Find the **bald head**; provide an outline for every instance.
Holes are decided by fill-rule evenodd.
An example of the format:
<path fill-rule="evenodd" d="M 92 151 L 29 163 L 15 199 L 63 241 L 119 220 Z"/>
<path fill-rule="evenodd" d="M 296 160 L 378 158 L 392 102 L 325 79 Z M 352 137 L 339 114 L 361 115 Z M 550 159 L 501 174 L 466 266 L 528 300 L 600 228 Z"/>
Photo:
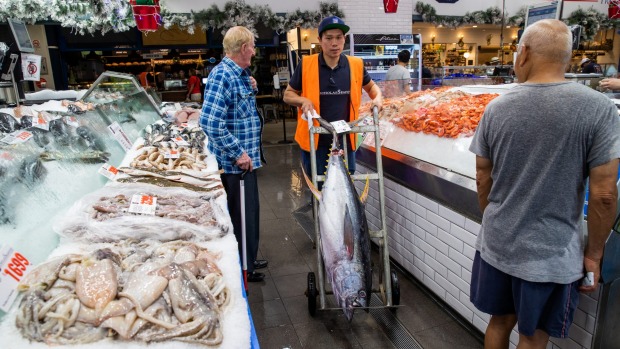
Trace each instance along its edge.
<path fill-rule="evenodd" d="M 521 38 L 518 53 L 522 45 L 527 46 L 532 56 L 532 59 L 539 63 L 566 64 L 570 62 L 572 54 L 572 34 L 569 28 L 562 21 L 553 19 L 545 19 L 536 22 L 526 28 Z"/>

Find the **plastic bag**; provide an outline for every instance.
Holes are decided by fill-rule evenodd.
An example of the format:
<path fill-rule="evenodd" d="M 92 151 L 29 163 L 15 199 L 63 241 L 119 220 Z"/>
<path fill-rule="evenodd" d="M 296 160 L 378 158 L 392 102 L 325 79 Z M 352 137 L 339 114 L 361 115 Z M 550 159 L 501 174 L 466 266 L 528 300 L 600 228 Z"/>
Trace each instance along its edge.
<path fill-rule="evenodd" d="M 154 185 L 138 183 L 124 184 L 114 183 L 85 196 L 74 204 L 54 225 L 54 231 L 68 240 L 95 242 L 108 242 L 123 239 L 143 239 L 148 238 L 166 241 L 181 239 L 189 241 L 206 241 L 220 237 L 232 231 L 232 224 L 226 210 L 226 198 L 222 189 L 211 192 L 196 192 L 182 188 L 159 187 Z M 141 214 L 129 212 L 130 204 L 134 195 L 151 197 L 155 198 L 155 214 Z"/>

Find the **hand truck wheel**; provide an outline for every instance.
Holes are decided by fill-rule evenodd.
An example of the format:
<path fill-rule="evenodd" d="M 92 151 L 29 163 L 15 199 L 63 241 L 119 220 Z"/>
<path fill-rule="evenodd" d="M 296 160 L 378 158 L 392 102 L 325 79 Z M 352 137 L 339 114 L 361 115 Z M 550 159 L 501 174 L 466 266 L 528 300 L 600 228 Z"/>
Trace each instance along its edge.
<path fill-rule="evenodd" d="M 314 272 L 309 272 L 307 278 L 307 286 L 306 295 L 308 299 L 308 310 L 311 316 L 315 316 L 316 312 L 317 304 L 316 306 L 317 296 L 316 281 Z"/>
<path fill-rule="evenodd" d="M 397 274 L 393 271 L 391 271 L 391 280 L 392 302 L 392 306 L 396 306 L 400 305 L 400 286 Z M 397 308 L 391 308 L 392 311 L 396 311 Z"/>

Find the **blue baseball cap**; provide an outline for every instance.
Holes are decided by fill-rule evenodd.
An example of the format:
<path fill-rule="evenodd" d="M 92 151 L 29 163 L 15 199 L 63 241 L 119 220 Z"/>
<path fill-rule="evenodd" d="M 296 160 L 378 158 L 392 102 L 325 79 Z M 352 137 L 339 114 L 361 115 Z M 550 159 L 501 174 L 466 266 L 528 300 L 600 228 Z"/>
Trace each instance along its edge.
<path fill-rule="evenodd" d="M 350 27 L 346 25 L 342 19 L 336 16 L 331 16 L 323 19 L 320 24 L 318 28 L 318 33 L 320 37 L 325 30 L 334 29 L 339 29 L 343 31 L 343 34 L 345 34 L 349 31 Z"/>

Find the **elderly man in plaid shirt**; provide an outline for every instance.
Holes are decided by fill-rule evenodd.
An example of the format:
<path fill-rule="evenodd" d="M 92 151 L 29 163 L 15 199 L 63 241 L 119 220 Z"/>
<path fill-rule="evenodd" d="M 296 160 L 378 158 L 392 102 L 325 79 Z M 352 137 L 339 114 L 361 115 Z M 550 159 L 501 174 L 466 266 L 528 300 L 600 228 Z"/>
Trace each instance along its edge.
<path fill-rule="evenodd" d="M 208 148 L 216 157 L 219 167 L 225 172 L 220 176 L 227 194 L 229 211 L 241 254 L 241 221 L 240 180 L 243 176 L 245 187 L 245 204 L 248 282 L 256 282 L 264 280 L 264 274 L 253 270 L 267 267 L 267 260 L 256 260 L 259 243 L 259 200 L 256 171 L 261 166 L 262 152 L 261 145 L 262 121 L 256 109 L 256 82 L 249 74 L 248 68 L 251 64 L 251 59 L 255 54 L 254 35 L 245 27 L 238 26 L 227 30 L 223 40 L 223 45 L 226 56 L 210 73 L 206 84 L 204 100 L 200 123 L 208 138 Z"/>

